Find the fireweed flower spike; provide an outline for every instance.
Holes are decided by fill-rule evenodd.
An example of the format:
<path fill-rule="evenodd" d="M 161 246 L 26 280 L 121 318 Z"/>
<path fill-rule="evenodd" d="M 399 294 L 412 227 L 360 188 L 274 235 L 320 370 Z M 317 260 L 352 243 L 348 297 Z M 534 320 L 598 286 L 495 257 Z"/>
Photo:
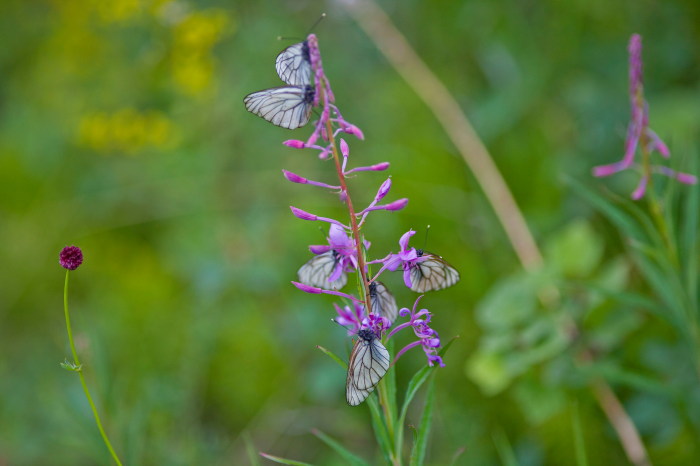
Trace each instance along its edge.
<path fill-rule="evenodd" d="M 83 367 L 79 359 L 74 343 L 70 321 L 68 305 L 68 287 L 70 271 L 76 270 L 83 263 L 83 255 L 81 249 L 75 246 L 69 246 L 62 249 L 59 255 L 59 262 L 62 267 L 66 269 L 64 289 L 64 313 L 69 343 L 73 358 L 73 362 L 66 361 L 60 364 L 62 368 L 78 373 L 84 393 L 91 408 L 99 431 L 105 444 L 114 460 L 118 466 L 122 465 L 107 436 L 104 430 L 95 405 L 88 389 L 83 372 Z"/>
<path fill-rule="evenodd" d="M 425 310 L 409 312 L 406 308 L 402 313 L 403 318 L 410 315 L 410 321 L 392 328 L 392 322 L 399 316 L 396 300 L 383 283 L 368 278 L 369 269 L 366 254 L 370 245 L 361 232 L 364 223 L 378 211 L 397 211 L 406 207 L 409 199 L 403 198 L 388 202 L 384 201 L 393 184 L 390 177 L 381 183 L 372 201 L 362 210 L 356 212 L 347 184 L 348 175 L 366 172 L 382 172 L 390 167 L 386 162 L 348 168 L 355 154 L 346 134 L 364 141 L 364 133 L 356 126 L 345 119 L 336 105 L 329 81 L 324 71 L 316 36 L 312 34 L 304 42 L 290 46 L 278 56 L 277 72 L 289 86 L 307 86 L 312 90 L 287 90 L 268 96 L 262 93 L 251 94 L 262 101 L 287 98 L 286 93 L 294 94 L 291 103 L 304 109 L 279 120 L 254 111 L 278 126 L 295 127 L 303 125 L 307 107 L 319 107 L 319 117 L 311 123 L 312 131 L 307 139 L 288 139 L 283 144 L 291 149 L 315 151 L 320 160 L 333 160 L 338 183 L 329 184 L 311 180 L 287 170 L 282 171 L 288 181 L 301 185 L 309 185 L 334 191 L 347 210 L 347 222 L 317 215 L 296 207 L 290 207 L 294 216 L 305 221 L 321 221 L 329 223 L 328 244 L 309 246 L 315 256 L 298 270 L 299 281 L 291 283 L 305 293 L 332 295 L 343 299 L 344 304 L 334 304 L 336 322 L 346 327 L 356 340 L 351 352 L 346 387 L 347 400 L 353 406 L 361 403 L 378 385 L 379 401 L 386 415 L 395 410 L 389 406 L 396 401 L 390 398 L 380 382 L 389 367 L 390 355 L 382 343 L 388 332 L 392 335 L 402 328 L 412 327 L 418 339 L 402 350 L 399 355 L 416 346 L 423 345 L 429 364 L 443 364 L 436 353 L 441 343 L 437 333 L 429 327 L 430 314 Z M 370 263 L 382 263 L 382 270 L 403 268 L 406 285 L 417 291 L 437 289 L 456 283 L 459 275 L 439 257 L 408 246 L 409 238 L 416 233 L 412 230 L 402 236 L 400 252 Z M 339 292 L 352 272 L 357 278 L 357 293 Z M 389 415 L 384 422 L 393 423 Z M 253 100 L 247 99 L 248 109 Z M 422 264 L 431 264 L 426 267 L 418 267 Z M 307 73 L 306 62 L 310 65 Z"/>
<path fill-rule="evenodd" d="M 629 57 L 629 72 L 631 111 L 631 119 L 628 126 L 623 159 L 616 163 L 594 167 L 593 175 L 597 177 L 607 176 L 631 168 L 641 166 L 633 162 L 638 148 L 642 155 L 641 167 L 642 175 L 638 185 L 631 195 L 632 199 L 637 200 L 644 196 L 652 173 L 659 173 L 675 179 L 684 184 L 697 184 L 697 178 L 693 175 L 677 172 L 667 167 L 651 165 L 650 155 L 655 151 L 665 158 L 670 157 L 670 152 L 667 146 L 654 131 L 649 128 L 649 112 L 648 103 L 644 100 L 642 73 L 642 44 L 640 35 L 633 34 L 628 45 Z"/>

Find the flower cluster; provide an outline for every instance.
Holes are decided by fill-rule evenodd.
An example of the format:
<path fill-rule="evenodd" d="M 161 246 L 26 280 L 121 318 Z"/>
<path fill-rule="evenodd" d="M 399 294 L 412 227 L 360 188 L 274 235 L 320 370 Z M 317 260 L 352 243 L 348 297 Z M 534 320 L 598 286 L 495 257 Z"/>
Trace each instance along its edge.
<path fill-rule="evenodd" d="M 631 118 L 627 131 L 624 156 L 621 161 L 611 164 L 594 167 L 593 175 L 597 177 L 607 176 L 634 167 L 639 167 L 633 162 L 638 148 L 642 154 L 642 161 L 641 165 L 642 175 L 638 185 L 631 196 L 635 201 L 643 197 L 652 173 L 658 173 L 673 178 L 682 183 L 689 184 L 697 184 L 697 178 L 692 175 L 675 171 L 665 166 L 653 165 L 649 161 L 651 153 L 655 151 L 665 158 L 670 158 L 670 152 L 667 146 L 649 126 L 649 107 L 644 98 L 642 79 L 642 44 L 640 35 L 633 34 L 628 45 L 629 57 L 629 70 L 631 113 Z"/>

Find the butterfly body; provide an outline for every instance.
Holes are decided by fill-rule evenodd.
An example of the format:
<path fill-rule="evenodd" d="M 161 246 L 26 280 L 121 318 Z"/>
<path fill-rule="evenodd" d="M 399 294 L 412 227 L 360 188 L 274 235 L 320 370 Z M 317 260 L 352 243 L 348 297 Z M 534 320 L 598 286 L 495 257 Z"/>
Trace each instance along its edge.
<path fill-rule="evenodd" d="M 311 81 L 311 65 L 308 41 L 304 41 L 288 47 L 279 54 L 276 60 L 276 69 L 279 76 L 287 85 L 263 90 L 249 94 L 243 99 L 247 110 L 263 118 L 273 124 L 288 129 L 296 129 L 304 126 L 309 122 L 315 99 L 315 89 Z"/>
<path fill-rule="evenodd" d="M 366 399 L 389 369 L 390 361 L 390 356 L 387 350 L 379 340 L 378 336 L 371 330 L 363 329 L 358 332 L 358 337 L 351 351 L 346 382 L 346 399 L 349 405 L 357 406 Z"/>
<path fill-rule="evenodd" d="M 412 285 L 410 289 L 416 292 L 422 293 L 447 288 L 457 283 L 460 278 L 459 272 L 449 264 L 440 256 L 419 249 L 415 251 L 420 259 L 410 266 L 410 276 Z"/>
<path fill-rule="evenodd" d="M 311 81 L 311 62 L 308 41 L 301 42 L 288 47 L 279 54 L 276 59 L 276 70 L 281 80 L 290 85 L 308 85 Z"/>
<path fill-rule="evenodd" d="M 306 125 L 310 118 L 313 107 L 315 92 L 313 86 L 308 85 L 304 86 L 287 86 L 272 88 L 252 93 L 243 98 L 247 110 L 261 117 L 275 125 L 288 129 L 295 129 Z"/>
<path fill-rule="evenodd" d="M 394 297 L 382 282 L 376 280 L 369 284 L 369 293 L 371 304 L 372 313 L 387 318 L 390 322 L 394 322 L 398 314 L 398 307 Z"/>
<path fill-rule="evenodd" d="M 340 263 L 342 256 L 336 251 L 332 249 L 328 251 L 317 255 L 312 258 L 299 269 L 298 274 L 299 281 L 306 285 L 329 290 L 337 290 L 343 288 L 347 282 L 347 275 L 344 271 L 334 280 L 329 280 Z"/>

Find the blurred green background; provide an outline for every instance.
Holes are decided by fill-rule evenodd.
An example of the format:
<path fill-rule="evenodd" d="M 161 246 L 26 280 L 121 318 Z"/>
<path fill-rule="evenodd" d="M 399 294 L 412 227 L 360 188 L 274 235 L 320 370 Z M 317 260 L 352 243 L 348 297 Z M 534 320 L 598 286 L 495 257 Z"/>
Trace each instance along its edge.
<path fill-rule="evenodd" d="M 459 286 L 427 296 L 422 303 L 434 312 L 434 326 L 445 340 L 459 334 L 438 376 L 436 415 L 428 456 L 430 464 L 447 464 L 459 447 L 467 448 L 458 464 L 500 464 L 497 446 L 509 442 L 520 464 L 573 464 L 572 412 L 578 411 L 591 464 L 624 464 L 625 454 L 585 383 L 568 391 L 560 408 L 542 417 L 527 414 L 506 387 L 491 396 L 469 376 L 469 362 L 483 332 L 474 312 L 493 284 L 520 267 L 489 205 L 435 118 L 337 2 L 296 1 L 4 0 L 0 6 L 0 263 L 0 465 L 107 464 L 108 458 L 76 376 L 57 365 L 69 354 L 62 311 L 63 272 L 56 259 L 61 248 L 74 243 L 83 249 L 86 261 L 71 277 L 70 301 L 74 332 L 89 384 L 111 440 L 126 465 L 248 464 L 245 438 L 258 450 L 320 464 L 344 464 L 308 431 L 318 427 L 368 458 L 379 461 L 366 407 L 350 408 L 344 402 L 345 373 L 314 347 L 321 344 L 345 356 L 349 343 L 344 331 L 330 322 L 332 299 L 302 294 L 289 284 L 310 254 L 306 245 L 323 242 L 317 225 L 292 218 L 289 204 L 329 217 L 344 215 L 335 195 L 284 181 L 282 167 L 312 179 L 333 180 L 332 168 L 311 153 L 282 147 L 281 140 L 307 137 L 309 128 L 288 132 L 246 112 L 241 99 L 250 91 L 280 85 L 273 66 L 277 52 L 295 41 L 277 41 L 277 36 L 303 37 L 322 11 L 329 15 L 316 29 L 327 73 L 343 116 L 363 129 L 367 140 L 350 144 L 356 165 L 390 161 L 394 198 L 410 197 L 407 210 L 375 215 L 365 229 L 377 258 L 394 249 L 402 232 L 432 225 L 428 248 L 441 254 L 463 273 Z M 381 5 L 462 106 L 490 150 L 542 245 L 576 219 L 611 258 L 625 249 L 614 229 L 564 185 L 563 174 L 628 195 L 638 179 L 630 173 L 602 180 L 589 179 L 590 167 L 621 158 L 628 111 L 626 42 L 635 31 L 643 35 L 646 91 L 651 108 L 651 126 L 668 142 L 675 157 L 696 156 L 700 101 L 700 4 L 696 1 L 452 1 L 382 0 Z M 661 464 L 692 464 L 700 455 L 683 409 L 654 411 L 627 386 L 617 392 L 637 421 L 654 460 Z M 671 342 L 674 337 L 648 320 L 612 348 L 624 364 L 649 337 Z M 370 201 L 383 175 L 367 174 L 351 180 L 356 204 Z M 398 367 L 399 387 L 426 361 L 418 350 L 405 356 Z M 416 299 L 395 274 L 386 280 L 404 307 Z"/>

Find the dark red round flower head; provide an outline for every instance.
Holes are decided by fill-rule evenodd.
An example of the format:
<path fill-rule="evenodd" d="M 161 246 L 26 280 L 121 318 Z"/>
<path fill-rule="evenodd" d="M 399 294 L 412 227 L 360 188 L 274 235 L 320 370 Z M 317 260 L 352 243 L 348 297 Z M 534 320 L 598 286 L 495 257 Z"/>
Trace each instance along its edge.
<path fill-rule="evenodd" d="M 61 266 L 69 270 L 74 270 L 78 268 L 83 262 L 83 256 L 82 252 L 80 248 L 75 246 L 67 246 L 62 249 L 59 256 L 59 262 Z"/>

